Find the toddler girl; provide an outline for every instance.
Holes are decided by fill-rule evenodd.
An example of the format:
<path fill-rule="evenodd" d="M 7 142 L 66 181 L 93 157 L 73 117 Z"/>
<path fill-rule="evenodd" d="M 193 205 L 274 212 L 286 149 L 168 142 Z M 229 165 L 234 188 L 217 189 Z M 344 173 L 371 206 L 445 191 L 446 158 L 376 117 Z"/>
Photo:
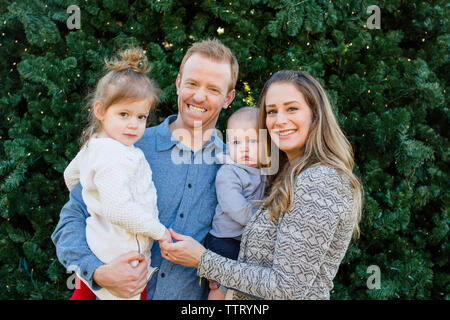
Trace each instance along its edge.
<path fill-rule="evenodd" d="M 150 266 L 150 251 L 153 239 L 163 241 L 171 241 L 171 237 L 166 227 L 159 222 L 155 187 L 152 181 L 152 172 L 142 151 L 132 145 L 142 137 L 146 128 L 146 120 L 151 110 L 156 104 L 158 99 L 155 85 L 146 75 L 148 71 L 145 55 L 141 49 L 131 48 L 118 53 L 119 57 L 105 62 L 109 72 L 99 80 L 93 97 L 90 102 L 90 122 L 82 137 L 83 146 L 64 172 L 65 183 L 70 191 L 80 181 L 82 188 L 82 196 L 90 216 L 86 221 L 86 239 L 91 250 L 103 263 L 108 263 L 123 254 L 132 251 L 137 251 L 143 254 L 148 265 L 148 280 L 156 269 Z M 87 282 L 80 277 L 85 285 L 76 290 L 72 299 L 82 299 L 90 294 Z M 111 294 L 106 288 L 93 291 L 100 300 L 122 299 Z M 134 261 L 130 264 L 135 267 L 139 261 Z M 141 295 L 136 295 L 133 300 L 139 299 Z"/>

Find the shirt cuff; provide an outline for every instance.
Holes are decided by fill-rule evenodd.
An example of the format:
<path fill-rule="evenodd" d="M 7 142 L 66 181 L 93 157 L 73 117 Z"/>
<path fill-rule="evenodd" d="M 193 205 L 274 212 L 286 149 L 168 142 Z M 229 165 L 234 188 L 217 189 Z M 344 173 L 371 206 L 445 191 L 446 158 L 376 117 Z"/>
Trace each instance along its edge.
<path fill-rule="evenodd" d="M 98 267 L 102 265 L 104 265 L 104 263 L 100 261 L 97 257 L 93 256 L 94 257 L 90 257 L 80 265 L 79 274 L 79 276 L 89 283 L 89 285 L 92 289 L 93 290 L 98 290 L 102 288 L 93 280 L 93 274 Z"/>

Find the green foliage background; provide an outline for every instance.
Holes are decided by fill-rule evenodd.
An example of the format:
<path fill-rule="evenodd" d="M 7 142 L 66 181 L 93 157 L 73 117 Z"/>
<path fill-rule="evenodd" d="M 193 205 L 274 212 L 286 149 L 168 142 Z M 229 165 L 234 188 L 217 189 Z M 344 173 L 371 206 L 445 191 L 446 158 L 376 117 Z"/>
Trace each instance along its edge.
<path fill-rule="evenodd" d="M 448 127 L 449 62 L 448 1 L 379 1 L 325 0 L 312 1 L 238 0 L 221 1 L 205 0 L 139 0 L 135 1 L 91 0 L 32 0 L 15 2 L 0 0 L 0 242 L 0 299 L 66 299 L 72 294 L 65 283 L 69 275 L 58 262 L 50 236 L 59 218 L 60 210 L 69 197 L 61 174 L 78 149 L 77 141 L 87 114 L 81 109 L 86 95 L 102 72 L 103 60 L 126 44 L 142 45 L 153 67 L 151 75 L 162 88 L 162 100 L 150 125 L 158 124 L 164 117 L 177 112 L 175 80 L 181 59 L 191 42 L 209 37 L 217 37 L 237 54 L 240 67 L 237 95 L 232 107 L 221 114 L 218 126 L 223 131 L 226 118 L 236 109 L 256 102 L 261 88 L 272 72 L 282 69 L 299 69 L 308 71 L 320 79 L 328 92 L 341 125 L 356 151 L 356 175 L 361 176 L 366 193 L 361 239 L 352 242 L 335 280 L 332 299 L 448 299 L 450 282 L 448 271 L 449 251 L 449 185 L 448 168 L 449 152 Z M 69 30 L 66 25 L 68 5 L 77 4 L 81 11 L 81 30 Z M 365 25 L 370 14 L 365 9 L 374 3 L 381 8 L 381 30 L 369 29 Z M 370 264 L 380 266 L 382 288 L 369 290 L 366 284 Z"/>

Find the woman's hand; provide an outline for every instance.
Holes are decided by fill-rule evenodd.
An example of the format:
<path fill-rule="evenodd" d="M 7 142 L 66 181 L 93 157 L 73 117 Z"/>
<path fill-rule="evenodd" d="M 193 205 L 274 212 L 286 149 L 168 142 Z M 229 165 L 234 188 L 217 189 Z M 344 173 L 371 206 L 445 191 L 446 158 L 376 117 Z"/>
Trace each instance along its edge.
<path fill-rule="evenodd" d="M 170 228 L 169 231 L 173 239 L 178 241 L 175 243 L 170 243 L 167 241 L 163 242 L 159 241 L 162 257 L 176 264 L 179 264 L 188 267 L 193 267 L 197 268 L 199 262 L 202 255 L 206 250 L 200 243 L 191 237 L 179 234 L 175 232 Z"/>

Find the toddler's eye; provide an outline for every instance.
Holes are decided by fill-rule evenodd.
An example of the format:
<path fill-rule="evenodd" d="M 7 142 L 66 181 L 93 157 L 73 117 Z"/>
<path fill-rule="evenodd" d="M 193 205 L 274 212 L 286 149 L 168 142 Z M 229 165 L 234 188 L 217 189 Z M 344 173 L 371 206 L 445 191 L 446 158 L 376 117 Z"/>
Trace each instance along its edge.
<path fill-rule="evenodd" d="M 128 115 L 128 113 L 124 112 L 122 112 L 118 114 L 122 117 L 127 117 Z"/>
<path fill-rule="evenodd" d="M 147 119 L 147 116 L 146 115 L 143 115 L 139 116 L 140 121 L 141 120 L 143 120 Z"/>
<path fill-rule="evenodd" d="M 268 115 L 276 113 L 276 111 L 274 110 L 271 110 L 267 111 L 267 113 Z"/>
<path fill-rule="evenodd" d="M 296 107 L 290 107 L 289 106 L 288 111 L 295 111 L 299 109 Z"/>
<path fill-rule="evenodd" d="M 233 144 L 236 145 L 240 144 L 240 141 L 233 141 Z"/>
<path fill-rule="evenodd" d="M 255 139 L 250 139 L 249 142 L 252 143 L 257 143 L 257 140 Z"/>

